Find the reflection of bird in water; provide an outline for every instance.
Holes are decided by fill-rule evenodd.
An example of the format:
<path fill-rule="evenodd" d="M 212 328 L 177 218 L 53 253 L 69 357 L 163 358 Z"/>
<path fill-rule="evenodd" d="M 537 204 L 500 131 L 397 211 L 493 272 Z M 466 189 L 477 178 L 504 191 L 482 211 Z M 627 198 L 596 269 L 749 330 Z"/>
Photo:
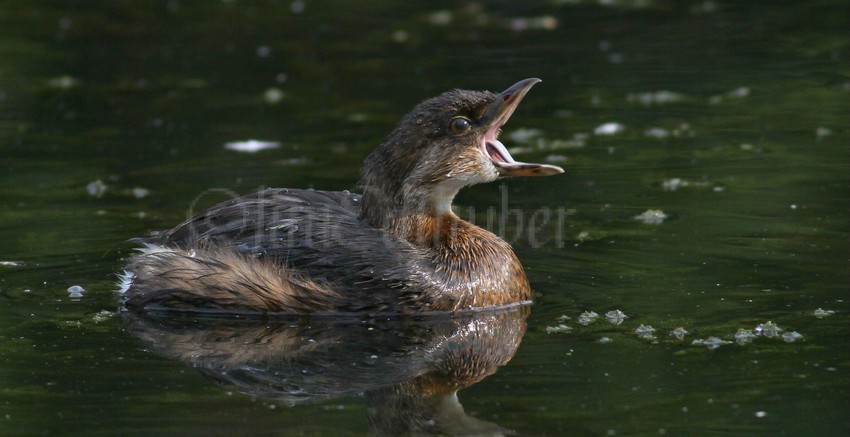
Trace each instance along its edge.
<path fill-rule="evenodd" d="M 502 126 L 537 79 L 526 79 L 499 93 L 453 90 L 419 104 L 365 161 L 362 173 L 363 195 L 307 190 L 270 189 L 222 203 L 155 237 L 140 240 L 146 246 L 129 260 L 126 306 L 132 309 L 156 308 L 297 313 L 345 312 L 390 313 L 419 313 L 511 304 L 531 300 L 531 291 L 523 269 L 510 246 L 495 235 L 458 218 L 450 209 L 454 197 L 462 187 L 510 176 L 535 176 L 562 173 L 561 167 L 516 162 L 497 138 Z"/>
<path fill-rule="evenodd" d="M 456 391 L 481 380 L 509 361 L 516 352 L 526 328 L 527 305 L 508 309 L 472 313 L 459 317 L 429 317 L 421 320 L 393 319 L 364 322 L 360 319 L 342 320 L 310 319 L 309 323 L 276 322 L 267 320 L 175 318 L 172 313 L 160 318 L 158 313 L 143 315 L 126 313 L 132 334 L 142 340 L 147 348 L 165 357 L 181 360 L 217 382 L 246 394 L 280 400 L 291 405 L 340 397 L 363 395 L 367 403 L 370 426 L 375 434 L 390 435 L 417 433 L 465 434 L 481 432 L 506 432 L 497 425 L 468 416 L 456 396 Z"/>

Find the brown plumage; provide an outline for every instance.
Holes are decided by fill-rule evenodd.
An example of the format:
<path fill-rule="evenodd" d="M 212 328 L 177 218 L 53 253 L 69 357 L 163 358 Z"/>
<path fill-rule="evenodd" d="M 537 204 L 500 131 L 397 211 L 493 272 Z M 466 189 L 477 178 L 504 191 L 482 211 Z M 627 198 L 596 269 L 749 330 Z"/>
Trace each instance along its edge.
<path fill-rule="evenodd" d="M 362 174 L 363 195 L 309 190 L 270 189 L 219 204 L 170 230 L 140 241 L 146 246 L 127 261 L 125 305 L 134 311 L 155 308 L 202 311 L 297 313 L 335 313 L 406 314 L 504 305 L 531 300 L 531 291 L 521 264 L 508 244 L 491 233 L 460 219 L 451 211 L 451 201 L 462 187 L 510 176 L 550 175 L 564 172 L 556 166 L 515 162 L 497 138 L 499 131 L 536 79 L 523 80 L 498 95 L 488 92 L 453 90 L 419 104 L 365 161 Z"/>

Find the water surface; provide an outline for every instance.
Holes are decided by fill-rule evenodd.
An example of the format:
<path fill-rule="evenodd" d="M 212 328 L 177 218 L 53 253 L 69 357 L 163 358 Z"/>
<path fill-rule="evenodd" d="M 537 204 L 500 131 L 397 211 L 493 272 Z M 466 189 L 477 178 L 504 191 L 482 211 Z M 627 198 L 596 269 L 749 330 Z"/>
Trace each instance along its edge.
<path fill-rule="evenodd" d="M 0 23 L 0 281 L 0 434 L 244 434 L 301 432 L 340 435 L 394 432 L 399 410 L 375 410 L 376 394 L 426 374 L 448 375 L 436 337 L 463 339 L 490 323 L 362 321 L 346 333 L 380 331 L 377 344 L 361 346 L 365 365 L 412 372 L 353 373 L 350 386 L 300 403 L 221 379 L 204 364 L 174 354 L 173 344 L 206 345 L 209 328 L 246 342 L 231 326 L 155 325 L 147 331 L 121 313 L 114 277 L 131 248 L 122 241 L 174 225 L 202 207 L 267 186 L 356 191 L 360 161 L 415 103 L 454 87 L 500 91 L 523 77 L 542 77 L 505 128 L 502 139 L 519 160 L 552 162 L 568 170 L 562 176 L 509 181 L 466 189 L 456 200 L 458 214 L 502 235 L 515 246 L 537 294 L 530 315 L 515 324 L 504 352 L 460 385 L 458 400 L 464 411 L 443 432 L 515 432 L 521 435 L 666 434 L 846 435 L 849 427 L 850 349 L 848 193 L 850 186 L 850 49 L 847 5 L 840 1 L 760 2 L 549 1 L 508 3 L 233 1 L 57 3 L 3 2 Z M 333 332 L 337 325 L 267 322 L 260 340 L 269 333 Z M 250 154 L 228 150 L 224 144 L 252 139 L 277 143 L 278 147 Z M 738 345 L 735 334 L 772 322 L 783 331 Z M 456 405 L 423 397 L 435 411 L 457 412 Z M 143 335 L 171 327 L 166 346 Z M 604 314 L 618 309 L 627 316 L 619 325 L 607 321 Z M 585 327 L 578 317 L 587 310 L 601 315 Z M 642 325 L 656 329 L 647 339 L 634 333 Z M 717 336 L 719 348 L 692 344 Z M 689 333 L 680 339 L 668 333 L 680 326 Z M 803 336 L 787 343 L 780 335 L 793 332 Z M 385 357 L 397 366 L 380 367 Z"/>

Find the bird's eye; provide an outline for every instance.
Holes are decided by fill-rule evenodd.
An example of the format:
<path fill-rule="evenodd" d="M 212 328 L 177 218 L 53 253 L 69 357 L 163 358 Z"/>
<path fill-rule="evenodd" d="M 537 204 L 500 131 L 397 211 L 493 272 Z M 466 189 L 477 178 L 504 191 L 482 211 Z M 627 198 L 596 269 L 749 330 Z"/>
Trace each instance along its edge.
<path fill-rule="evenodd" d="M 453 134 L 460 134 L 465 132 L 471 128 L 471 123 L 469 119 L 465 117 L 459 116 L 453 118 L 450 123 L 450 128 Z"/>

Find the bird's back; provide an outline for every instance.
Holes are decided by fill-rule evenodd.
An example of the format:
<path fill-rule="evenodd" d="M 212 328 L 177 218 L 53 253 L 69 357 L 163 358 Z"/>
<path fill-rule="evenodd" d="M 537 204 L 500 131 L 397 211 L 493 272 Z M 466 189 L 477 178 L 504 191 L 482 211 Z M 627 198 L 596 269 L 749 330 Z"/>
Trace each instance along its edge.
<path fill-rule="evenodd" d="M 431 305 L 424 273 L 430 270 L 427 252 L 359 219 L 360 195 L 344 192 L 284 189 L 268 189 L 219 204 L 169 230 L 143 241 L 148 247 L 130 261 L 129 269 L 136 276 L 127 293 L 128 306 L 198 309 L 229 309 L 234 306 L 246 310 L 293 312 L 385 312 L 392 313 L 428 309 Z"/>

